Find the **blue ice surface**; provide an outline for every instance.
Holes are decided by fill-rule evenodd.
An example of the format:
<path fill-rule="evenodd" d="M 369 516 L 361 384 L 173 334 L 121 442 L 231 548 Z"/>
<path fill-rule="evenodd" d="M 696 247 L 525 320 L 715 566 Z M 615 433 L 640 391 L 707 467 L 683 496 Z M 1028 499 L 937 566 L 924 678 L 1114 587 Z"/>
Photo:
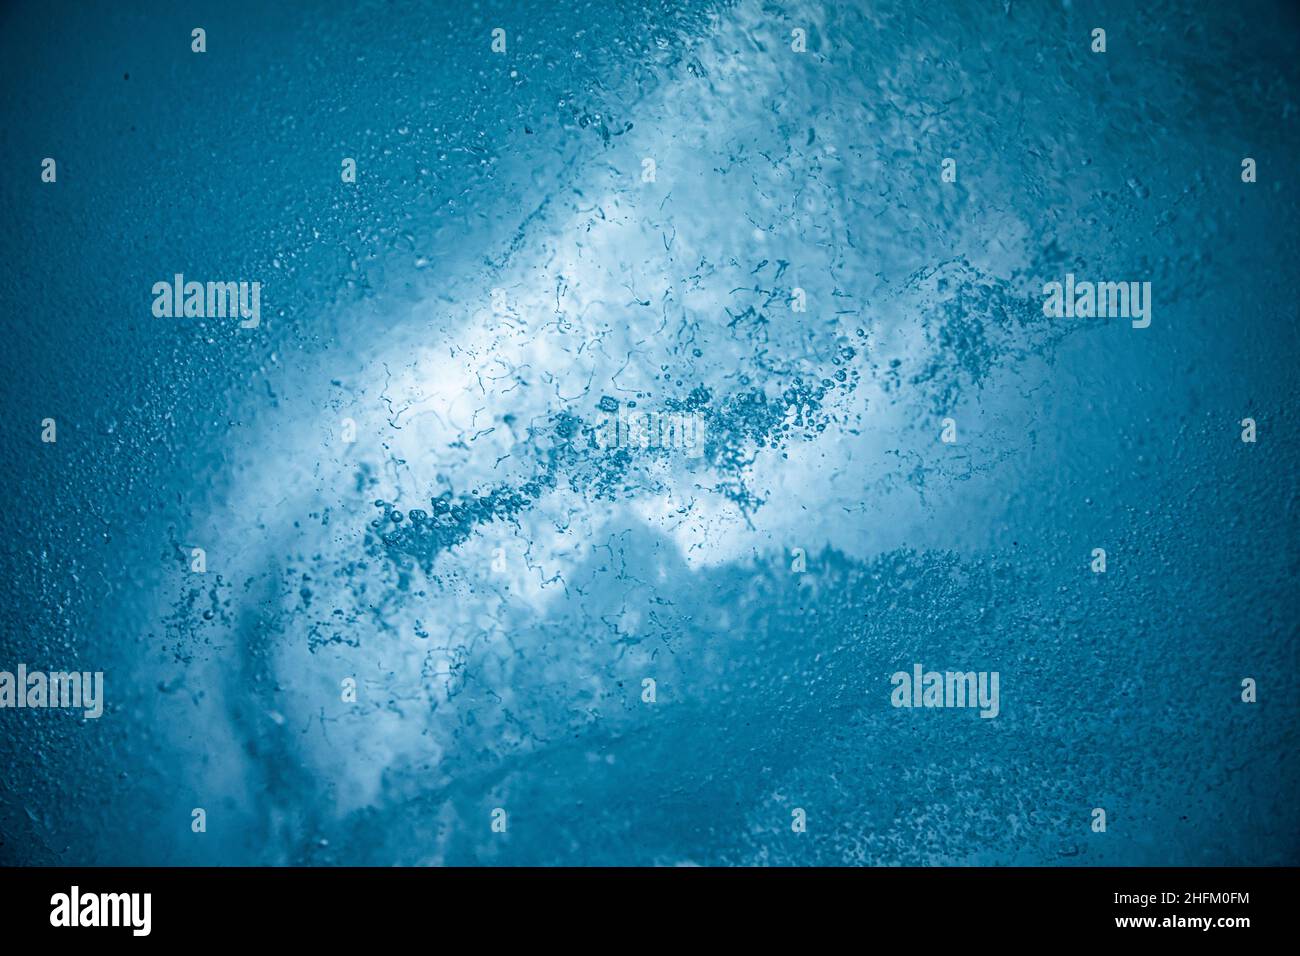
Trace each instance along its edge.
<path fill-rule="evenodd" d="M 937 2 L 541 2 L 298 4 L 6 4 L 0 11 L 0 301 L 4 320 L 1 666 L 104 671 L 107 709 L 98 721 L 64 710 L 0 710 L 0 862 L 45 864 L 1299 864 L 1297 724 L 1297 14 L 1290 4 Z M 152 284 L 173 277 L 262 282 L 261 324 L 152 315 Z M 1042 286 L 1064 278 L 1152 282 L 1152 323 L 1044 316 Z M 927 669 L 1000 673 L 1000 712 L 891 706 L 891 674 Z M 701 455 L 594 442 L 607 408 L 701 416 L 708 436 Z M 57 183 L 40 182 L 41 158 L 57 158 Z M 40 442 L 42 419 L 58 421 L 57 443 Z M 1107 29 L 1107 52 L 1090 51 L 1092 28 Z M 1241 181 L 1242 158 L 1257 160 L 1258 182 Z"/>

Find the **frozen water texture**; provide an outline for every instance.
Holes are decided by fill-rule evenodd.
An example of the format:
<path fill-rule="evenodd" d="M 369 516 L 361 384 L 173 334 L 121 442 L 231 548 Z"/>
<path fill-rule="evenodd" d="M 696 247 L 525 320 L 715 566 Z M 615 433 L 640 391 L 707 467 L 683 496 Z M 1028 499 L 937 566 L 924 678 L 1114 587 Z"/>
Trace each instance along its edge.
<path fill-rule="evenodd" d="M 312 16 L 251 5 L 205 14 L 209 53 L 188 52 L 191 11 L 69 13 L 56 32 L 33 5 L 4 12 L 5 169 L 60 156 L 57 188 L 14 175 L 5 189 L 6 461 L 4 658 L 106 671 L 105 718 L 0 711 L 0 755 L 12 769 L 0 794 L 0 859 L 44 863 L 656 864 L 1297 863 L 1295 360 L 1295 15 L 1280 4 L 1252 19 L 1194 4 L 777 4 L 377 4 Z M 263 326 L 151 317 L 147 290 L 174 274 L 263 282 Z M 913 666 L 1001 673 L 1001 715 L 891 708 L 889 675 Z M 1041 287 L 1065 275 L 1153 282 L 1153 323 L 1043 317 Z M 703 416 L 705 453 L 597 446 L 601 412 L 620 406 Z M 58 446 L 36 445 L 32 422 L 60 420 Z M 1260 704 L 1239 702 L 1243 676 L 1260 681 Z M 1240 182 L 1242 156 L 1259 159 L 1259 183 Z M 1087 49 L 1096 24 L 1108 26 L 1108 53 Z M 1261 423 L 1257 445 L 1238 440 L 1245 416 Z M 339 182 L 341 157 L 357 158 L 357 184 Z M 1089 573 L 1092 548 L 1107 548 L 1108 573 Z M 190 548 L 207 551 L 205 576 L 189 573 Z M 1107 809 L 1108 833 L 1090 833 L 1092 807 Z M 509 811 L 507 833 L 490 832 L 492 808 Z M 508 30 L 504 57 L 488 48 L 495 26 Z M 208 810 L 208 833 L 189 831 L 196 806 Z M 808 833 L 790 832 L 792 809 L 807 810 Z M 957 159 L 957 182 L 940 182 L 942 158 Z M 943 418 L 956 421 L 958 443 L 939 442 Z"/>

